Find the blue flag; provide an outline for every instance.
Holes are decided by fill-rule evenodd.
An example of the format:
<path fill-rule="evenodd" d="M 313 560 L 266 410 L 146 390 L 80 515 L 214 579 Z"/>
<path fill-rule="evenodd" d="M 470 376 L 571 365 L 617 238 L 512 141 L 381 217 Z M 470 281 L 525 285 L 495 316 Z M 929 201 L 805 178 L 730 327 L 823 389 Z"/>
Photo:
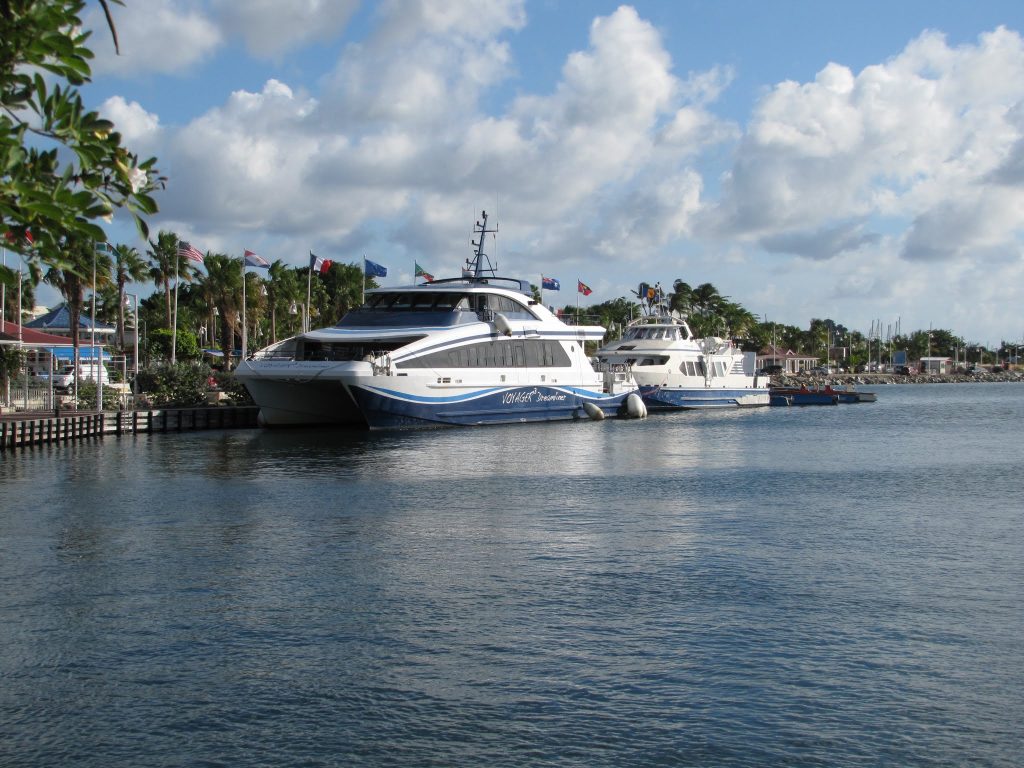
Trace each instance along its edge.
<path fill-rule="evenodd" d="M 387 277 L 387 268 L 374 262 L 364 258 L 364 272 L 367 276 L 378 277 Z"/>
<path fill-rule="evenodd" d="M 542 276 L 542 289 L 547 290 L 553 290 L 557 291 L 560 290 L 560 284 L 558 280 L 553 278 L 550 278 Z"/>

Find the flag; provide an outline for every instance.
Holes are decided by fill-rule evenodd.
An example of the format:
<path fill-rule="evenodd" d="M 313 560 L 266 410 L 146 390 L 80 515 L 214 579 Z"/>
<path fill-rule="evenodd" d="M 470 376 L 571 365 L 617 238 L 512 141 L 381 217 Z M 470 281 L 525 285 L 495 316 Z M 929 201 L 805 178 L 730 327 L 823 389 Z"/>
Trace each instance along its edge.
<path fill-rule="evenodd" d="M 431 282 L 434 280 L 434 276 L 426 272 L 419 264 L 414 262 L 415 264 L 415 277 L 423 277 L 427 282 Z"/>
<path fill-rule="evenodd" d="M 364 272 L 367 276 L 378 277 L 387 277 L 387 268 L 374 262 L 364 258 Z"/>
<path fill-rule="evenodd" d="M 270 263 L 263 257 L 249 250 L 244 250 L 244 265 L 249 266 L 256 267 L 265 269 L 269 269 Z"/>
<path fill-rule="evenodd" d="M 95 250 L 100 253 L 108 254 L 113 254 L 114 250 L 113 246 L 108 242 L 96 242 L 95 245 Z"/>
<path fill-rule="evenodd" d="M 547 290 L 554 290 L 556 291 L 560 290 L 560 284 L 557 279 L 545 277 L 542 274 L 542 289 Z"/>
<path fill-rule="evenodd" d="M 588 296 L 592 293 L 592 289 L 581 281 L 578 280 L 578 292 L 583 294 L 584 296 Z"/>
<path fill-rule="evenodd" d="M 323 276 L 329 270 L 333 263 L 332 260 L 321 258 L 310 252 L 310 269 L 317 272 Z"/>
<path fill-rule="evenodd" d="M 191 260 L 203 264 L 204 262 L 204 257 L 202 253 L 188 242 L 184 241 L 179 241 L 177 253 L 179 257 L 182 256 L 186 257 Z"/>
<path fill-rule="evenodd" d="M 9 230 L 5 232 L 5 237 L 7 241 L 13 244 L 17 243 L 18 239 L 14 231 Z M 34 240 L 30 230 L 26 228 L 24 232 L 24 240 L 29 244 L 33 244 Z"/>

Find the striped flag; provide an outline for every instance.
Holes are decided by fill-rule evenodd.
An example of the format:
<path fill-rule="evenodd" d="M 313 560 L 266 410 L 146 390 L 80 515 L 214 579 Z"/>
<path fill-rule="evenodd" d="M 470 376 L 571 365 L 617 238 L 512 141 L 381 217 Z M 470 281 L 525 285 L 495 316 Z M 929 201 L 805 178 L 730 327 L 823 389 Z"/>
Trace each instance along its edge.
<path fill-rule="evenodd" d="M 249 250 L 244 250 L 244 261 L 245 265 L 265 269 L 269 269 L 270 263 L 263 257 Z"/>
<path fill-rule="evenodd" d="M 179 241 L 177 252 L 179 256 L 183 256 L 192 261 L 202 264 L 204 263 L 204 255 L 192 245 L 185 241 Z"/>
<path fill-rule="evenodd" d="M 414 262 L 415 266 L 415 276 L 424 278 L 426 282 L 432 282 L 434 279 L 433 275 L 425 271 L 419 264 Z"/>
<path fill-rule="evenodd" d="M 310 252 L 310 269 L 322 275 L 326 273 L 333 264 L 332 260 L 321 258 Z"/>

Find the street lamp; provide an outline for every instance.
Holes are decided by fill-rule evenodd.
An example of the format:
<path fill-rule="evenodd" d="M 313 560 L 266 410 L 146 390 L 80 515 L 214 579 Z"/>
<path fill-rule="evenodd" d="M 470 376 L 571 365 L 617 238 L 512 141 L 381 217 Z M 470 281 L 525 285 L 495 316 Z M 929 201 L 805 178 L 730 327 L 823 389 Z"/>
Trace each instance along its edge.
<path fill-rule="evenodd" d="M 133 403 L 134 408 L 134 399 L 137 393 L 137 379 L 139 371 L 139 321 L 138 317 L 139 303 L 139 298 L 137 294 L 131 293 L 125 293 L 126 301 L 129 297 L 133 300 L 134 314 L 134 356 L 133 361 L 134 375 L 132 387 Z"/>

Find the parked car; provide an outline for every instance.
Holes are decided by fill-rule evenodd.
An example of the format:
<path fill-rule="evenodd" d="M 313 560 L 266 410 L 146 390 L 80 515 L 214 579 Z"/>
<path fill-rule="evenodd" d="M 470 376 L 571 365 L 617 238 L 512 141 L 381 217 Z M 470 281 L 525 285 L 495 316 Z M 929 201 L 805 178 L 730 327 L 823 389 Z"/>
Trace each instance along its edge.
<path fill-rule="evenodd" d="M 811 374 L 825 375 L 829 375 L 835 373 L 835 367 L 828 365 L 820 365 L 811 369 Z"/>
<path fill-rule="evenodd" d="M 898 365 L 894 367 L 894 373 L 900 375 L 911 375 L 912 371 L 909 366 L 903 365 Z"/>
<path fill-rule="evenodd" d="M 78 382 L 87 381 L 100 381 L 104 384 L 110 383 L 109 373 L 103 364 L 87 362 L 79 364 Z M 68 390 L 74 386 L 75 364 L 66 364 L 53 377 L 53 385 L 56 390 Z"/>

